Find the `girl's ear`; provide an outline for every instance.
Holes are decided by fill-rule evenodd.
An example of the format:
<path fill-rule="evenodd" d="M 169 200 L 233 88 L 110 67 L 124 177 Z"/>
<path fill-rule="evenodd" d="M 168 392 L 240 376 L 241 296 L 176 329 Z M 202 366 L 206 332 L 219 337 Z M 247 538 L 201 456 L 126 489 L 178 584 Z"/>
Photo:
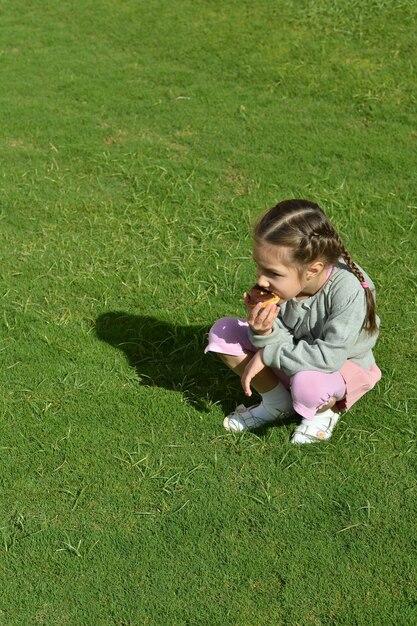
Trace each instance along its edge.
<path fill-rule="evenodd" d="M 317 260 L 308 266 L 306 273 L 306 276 L 308 280 L 315 278 L 323 271 L 324 267 L 324 262 Z"/>

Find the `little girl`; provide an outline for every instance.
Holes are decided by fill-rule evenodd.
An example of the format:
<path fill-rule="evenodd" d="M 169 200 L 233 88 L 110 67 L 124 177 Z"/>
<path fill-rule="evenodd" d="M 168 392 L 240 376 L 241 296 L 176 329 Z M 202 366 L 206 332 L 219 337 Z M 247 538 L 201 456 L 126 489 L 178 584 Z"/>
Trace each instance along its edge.
<path fill-rule="evenodd" d="M 240 376 L 245 395 L 252 396 L 250 385 L 261 395 L 261 403 L 247 408 L 241 405 L 224 420 L 224 428 L 236 432 L 258 428 L 286 417 L 294 411 L 301 416 L 301 422 L 296 428 L 291 440 L 295 444 L 310 443 L 330 438 L 343 410 L 347 410 L 382 378 L 372 352 L 378 336 L 379 319 L 376 315 L 374 285 L 365 272 L 355 264 L 341 239 L 319 206 L 306 200 L 295 199 L 281 202 L 267 212 L 255 225 L 253 255 L 257 268 L 257 282 L 260 287 L 278 293 L 281 304 L 258 305 L 251 309 L 247 293 L 244 298 L 248 311 L 248 319 L 223 318 L 217 321 L 210 330 L 207 351 L 216 352 L 225 364 Z"/>

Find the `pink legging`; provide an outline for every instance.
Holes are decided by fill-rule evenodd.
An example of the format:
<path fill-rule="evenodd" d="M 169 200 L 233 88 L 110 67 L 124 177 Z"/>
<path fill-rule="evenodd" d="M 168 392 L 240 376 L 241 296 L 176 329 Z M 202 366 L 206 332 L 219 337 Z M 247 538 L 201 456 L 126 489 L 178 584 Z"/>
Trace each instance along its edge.
<path fill-rule="evenodd" d="M 291 392 L 294 410 L 303 417 L 311 419 L 319 409 L 327 404 L 333 397 L 338 401 L 343 399 L 346 393 L 346 386 L 345 381 L 340 372 L 328 373 L 308 370 L 299 372 L 290 377 L 280 370 L 273 369 L 279 379 Z M 250 341 L 247 333 L 248 325 L 246 320 L 234 318 L 222 318 L 217 321 L 210 330 L 208 344 L 205 350 L 233 356 L 241 356 L 256 352 L 256 349 Z"/>

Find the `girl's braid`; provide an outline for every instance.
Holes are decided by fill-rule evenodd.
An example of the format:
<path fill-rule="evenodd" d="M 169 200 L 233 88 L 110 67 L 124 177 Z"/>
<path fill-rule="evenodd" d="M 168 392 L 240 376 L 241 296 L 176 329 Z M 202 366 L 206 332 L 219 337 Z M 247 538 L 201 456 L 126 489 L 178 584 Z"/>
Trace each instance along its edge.
<path fill-rule="evenodd" d="M 365 279 L 362 273 L 358 267 L 353 260 L 350 254 L 345 245 L 336 231 L 335 232 L 335 238 L 340 248 L 341 255 L 346 261 L 349 268 L 359 281 L 360 283 L 364 283 Z"/>
<path fill-rule="evenodd" d="M 349 268 L 359 281 L 364 289 L 366 299 L 367 313 L 364 321 L 363 328 L 372 334 L 378 331 L 378 328 L 376 314 L 376 309 L 374 297 L 362 273 L 353 260 L 349 252 L 337 232 L 334 230 L 334 238 L 340 248 L 340 254 L 345 260 Z"/>

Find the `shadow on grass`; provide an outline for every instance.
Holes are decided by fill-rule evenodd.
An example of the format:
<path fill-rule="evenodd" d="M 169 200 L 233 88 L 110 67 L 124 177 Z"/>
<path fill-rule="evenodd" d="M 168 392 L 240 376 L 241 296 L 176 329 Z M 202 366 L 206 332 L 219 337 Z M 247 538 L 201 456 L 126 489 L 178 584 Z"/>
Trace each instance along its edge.
<path fill-rule="evenodd" d="M 244 398 L 239 379 L 222 364 L 214 354 L 203 354 L 209 327 L 201 326 L 176 326 L 148 316 L 137 316 L 122 312 L 108 312 L 98 317 L 95 322 L 95 331 L 98 338 L 123 352 L 126 356 L 131 367 L 135 369 L 142 384 L 181 391 L 186 401 L 200 411 L 208 412 L 212 403 L 219 403 L 225 413 L 230 412 Z"/>

